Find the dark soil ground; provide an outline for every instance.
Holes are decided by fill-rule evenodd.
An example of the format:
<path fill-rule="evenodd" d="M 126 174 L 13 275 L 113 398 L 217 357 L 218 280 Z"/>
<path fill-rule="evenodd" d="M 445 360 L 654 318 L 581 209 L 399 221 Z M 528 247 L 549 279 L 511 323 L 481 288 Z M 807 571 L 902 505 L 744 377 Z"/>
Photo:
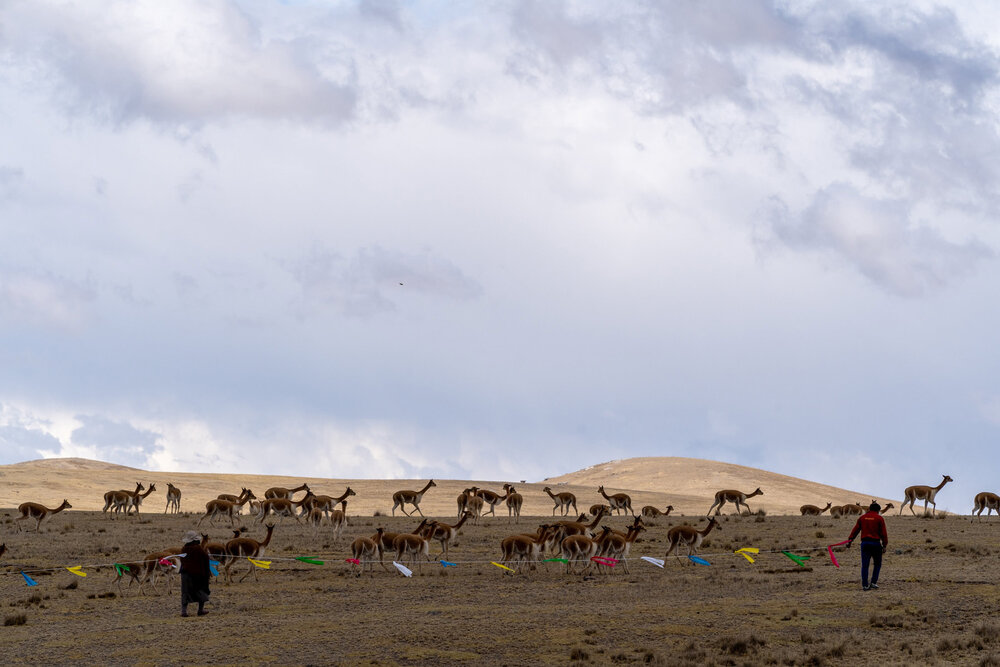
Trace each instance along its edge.
<path fill-rule="evenodd" d="M 0 653 L 7 664 L 479 664 L 502 665 L 579 664 L 740 665 L 940 664 L 1000 665 L 1000 522 L 971 523 L 967 517 L 935 518 L 887 517 L 891 541 L 878 591 L 860 591 L 858 549 L 837 552 L 842 568 L 833 567 L 824 546 L 845 539 L 854 521 L 783 516 L 727 517 L 701 548 L 711 567 L 669 561 L 663 570 L 637 559 L 607 575 L 566 575 L 559 564 L 512 577 L 487 561 L 500 559 L 499 540 L 515 531 L 504 518 L 465 526 L 450 556 L 456 567 L 427 564 L 410 579 L 390 570 L 355 578 L 347 562 L 349 541 L 380 526 L 405 532 L 418 522 L 407 518 L 354 517 L 338 545 L 325 527 L 318 536 L 289 520 L 278 526 L 266 555 L 272 568 L 231 587 L 215 581 L 208 616 L 180 618 L 177 581 L 168 595 L 162 582 L 158 594 L 139 595 L 135 586 L 117 594 L 112 563 L 140 559 L 147 552 L 176 545 L 200 515 L 156 515 L 112 521 L 100 513 L 68 511 L 53 517 L 39 532 L 16 532 L 12 510 L 0 511 L 7 552 L 1 559 Z M 649 528 L 631 555 L 664 557 L 667 527 L 686 521 L 704 525 L 699 517 L 673 517 Z M 784 549 L 814 557 L 802 568 L 781 554 L 763 551 Z M 753 565 L 731 552 L 747 545 L 763 550 Z M 548 517 L 526 517 L 518 528 L 529 531 Z M 212 539 L 229 537 L 228 526 L 208 527 Z M 263 537 L 259 523 L 243 520 L 251 536 Z M 297 555 L 324 558 L 323 566 L 293 560 Z M 84 565 L 85 579 L 59 568 L 73 565 Z M 28 587 L 20 571 L 28 571 L 38 586 Z M 622 529 L 629 520 L 614 517 L 609 523 Z"/>

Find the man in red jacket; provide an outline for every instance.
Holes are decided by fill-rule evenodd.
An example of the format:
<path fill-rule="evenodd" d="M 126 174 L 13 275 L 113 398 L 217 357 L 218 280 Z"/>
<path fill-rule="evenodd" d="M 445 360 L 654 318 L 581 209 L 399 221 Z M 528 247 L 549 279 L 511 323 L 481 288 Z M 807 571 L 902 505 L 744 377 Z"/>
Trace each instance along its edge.
<path fill-rule="evenodd" d="M 880 513 L 881 508 L 879 504 L 873 501 L 869 507 L 869 511 L 860 517 L 849 536 L 847 547 L 850 548 L 852 542 L 859 533 L 861 537 L 862 577 L 863 590 L 879 589 L 877 584 L 881 566 L 882 558 L 888 543 L 886 524 Z M 869 583 L 869 565 L 871 561 L 875 561 L 870 584 Z"/>

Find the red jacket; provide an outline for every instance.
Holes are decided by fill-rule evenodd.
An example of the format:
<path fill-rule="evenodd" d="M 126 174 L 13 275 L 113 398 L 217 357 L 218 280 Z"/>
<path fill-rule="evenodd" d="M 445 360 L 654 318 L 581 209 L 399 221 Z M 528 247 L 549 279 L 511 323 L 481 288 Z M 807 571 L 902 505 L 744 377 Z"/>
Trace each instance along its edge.
<path fill-rule="evenodd" d="M 848 539 L 853 541 L 859 532 L 862 540 L 868 539 L 880 541 L 883 547 L 887 546 L 888 540 L 886 525 L 882 516 L 878 512 L 870 511 L 860 516 Z"/>

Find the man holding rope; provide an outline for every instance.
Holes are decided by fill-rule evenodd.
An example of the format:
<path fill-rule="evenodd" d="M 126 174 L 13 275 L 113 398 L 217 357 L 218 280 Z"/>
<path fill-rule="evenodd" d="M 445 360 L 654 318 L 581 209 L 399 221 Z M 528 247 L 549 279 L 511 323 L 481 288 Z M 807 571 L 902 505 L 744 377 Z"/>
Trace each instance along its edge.
<path fill-rule="evenodd" d="M 877 582 L 879 577 L 882 559 L 888 543 L 886 524 L 880 513 L 881 507 L 877 502 L 873 501 L 869 507 L 869 511 L 860 517 L 849 536 L 847 545 L 849 549 L 856 536 L 860 533 L 861 539 L 861 564 L 862 586 L 865 591 L 878 588 Z M 874 560 L 874 564 L 870 585 L 869 582 L 869 565 Z"/>

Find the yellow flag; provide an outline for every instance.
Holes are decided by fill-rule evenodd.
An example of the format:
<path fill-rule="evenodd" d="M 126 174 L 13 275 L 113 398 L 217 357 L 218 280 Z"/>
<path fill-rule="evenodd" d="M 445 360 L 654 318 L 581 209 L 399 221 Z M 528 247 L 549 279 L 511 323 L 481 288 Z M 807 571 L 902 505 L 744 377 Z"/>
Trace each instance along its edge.
<path fill-rule="evenodd" d="M 751 553 L 758 554 L 760 549 L 751 547 L 744 547 L 733 552 L 741 555 L 745 558 L 751 563 L 755 562 L 754 558 L 749 555 Z"/>
<path fill-rule="evenodd" d="M 270 569 L 271 561 L 256 560 L 251 558 L 247 558 L 251 563 L 256 566 L 263 569 Z"/>
<path fill-rule="evenodd" d="M 508 571 L 515 572 L 513 569 L 499 563 L 491 561 L 491 564 L 495 565 L 497 567 Z"/>
<path fill-rule="evenodd" d="M 65 568 L 70 572 L 78 576 L 82 577 L 86 577 L 88 575 L 80 570 L 84 566 L 73 566 Z"/>

